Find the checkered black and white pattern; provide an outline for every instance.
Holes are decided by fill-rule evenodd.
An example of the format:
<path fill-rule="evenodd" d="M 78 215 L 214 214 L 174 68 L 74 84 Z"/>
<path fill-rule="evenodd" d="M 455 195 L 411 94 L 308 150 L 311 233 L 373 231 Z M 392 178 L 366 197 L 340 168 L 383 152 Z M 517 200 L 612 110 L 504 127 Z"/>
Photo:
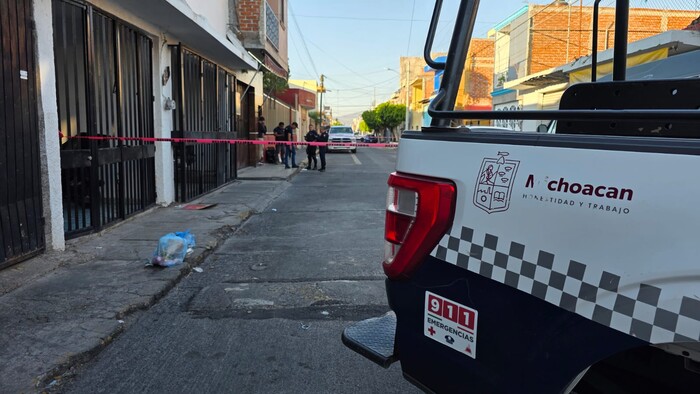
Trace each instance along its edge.
<path fill-rule="evenodd" d="M 473 229 L 455 226 L 440 242 L 432 253 L 434 257 L 518 289 L 548 302 L 609 327 L 652 343 L 691 341 L 700 341 L 700 299 L 685 297 L 666 300 L 662 296 L 662 288 L 644 284 L 620 286 L 621 276 L 574 260 L 567 260 L 546 251 L 526 250 L 525 245 L 515 242 L 501 240 L 498 236 L 486 233 L 478 234 Z"/>

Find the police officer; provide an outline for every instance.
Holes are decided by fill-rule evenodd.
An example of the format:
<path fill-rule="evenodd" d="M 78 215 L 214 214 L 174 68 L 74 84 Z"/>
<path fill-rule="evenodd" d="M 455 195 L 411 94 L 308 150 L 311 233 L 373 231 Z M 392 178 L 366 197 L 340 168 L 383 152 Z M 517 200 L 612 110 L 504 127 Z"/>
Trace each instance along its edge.
<path fill-rule="evenodd" d="M 265 118 L 261 115 L 258 120 L 258 140 L 263 141 L 265 136 L 267 132 L 267 128 L 265 122 Z M 264 154 L 263 144 L 261 143 L 256 146 L 256 151 L 259 158 L 259 163 L 263 163 L 265 161 Z"/>
<path fill-rule="evenodd" d="M 296 141 L 296 130 L 298 126 L 297 122 L 293 122 L 284 129 L 284 135 L 285 141 L 289 142 L 285 148 L 285 155 L 283 159 L 283 163 L 285 164 L 285 168 L 290 168 L 289 164 L 289 160 L 291 160 L 291 168 L 299 168 L 296 164 L 296 146 L 291 143 Z"/>
<path fill-rule="evenodd" d="M 275 141 L 280 142 L 285 141 L 284 128 L 284 123 L 280 121 L 278 125 L 273 131 L 275 137 Z M 285 145 L 280 143 L 276 144 L 275 161 L 278 165 L 282 162 L 285 154 Z"/>
<path fill-rule="evenodd" d="M 325 144 L 319 147 L 319 153 L 321 164 L 320 172 L 325 172 L 326 166 L 326 158 L 325 156 L 327 152 L 328 148 Z M 321 133 L 317 138 L 317 142 L 321 142 L 326 143 L 329 141 L 329 136 L 328 132 L 329 130 L 329 126 L 324 126 Z"/>
<path fill-rule="evenodd" d="M 316 146 L 308 145 L 306 149 L 307 157 L 308 161 L 307 168 L 311 169 L 316 170 L 317 168 L 316 150 Z M 318 140 L 319 135 L 313 126 L 314 125 L 310 125 L 308 133 L 304 136 L 305 142 L 314 142 Z M 312 160 L 314 164 L 312 168 L 310 168 Z"/>

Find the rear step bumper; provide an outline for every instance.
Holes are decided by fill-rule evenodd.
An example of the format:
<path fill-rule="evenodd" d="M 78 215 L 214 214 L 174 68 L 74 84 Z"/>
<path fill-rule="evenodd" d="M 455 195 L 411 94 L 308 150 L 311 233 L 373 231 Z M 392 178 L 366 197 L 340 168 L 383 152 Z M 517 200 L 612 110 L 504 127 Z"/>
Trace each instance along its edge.
<path fill-rule="evenodd" d="M 342 341 L 346 346 L 386 369 L 399 358 L 394 354 L 394 345 L 396 328 L 397 322 L 395 313 L 391 311 L 382 316 L 357 322 L 345 328 L 342 335 Z"/>

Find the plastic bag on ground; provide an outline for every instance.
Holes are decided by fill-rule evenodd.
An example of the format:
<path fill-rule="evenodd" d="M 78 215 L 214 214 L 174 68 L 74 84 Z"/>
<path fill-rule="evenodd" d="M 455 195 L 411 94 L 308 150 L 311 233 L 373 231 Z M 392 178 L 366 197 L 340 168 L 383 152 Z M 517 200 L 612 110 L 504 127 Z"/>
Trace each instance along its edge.
<path fill-rule="evenodd" d="M 195 245 L 195 236 L 187 231 L 181 232 L 169 233 L 161 237 L 151 259 L 151 264 L 157 266 L 167 267 L 179 264 L 183 262 L 187 254 L 192 251 Z"/>

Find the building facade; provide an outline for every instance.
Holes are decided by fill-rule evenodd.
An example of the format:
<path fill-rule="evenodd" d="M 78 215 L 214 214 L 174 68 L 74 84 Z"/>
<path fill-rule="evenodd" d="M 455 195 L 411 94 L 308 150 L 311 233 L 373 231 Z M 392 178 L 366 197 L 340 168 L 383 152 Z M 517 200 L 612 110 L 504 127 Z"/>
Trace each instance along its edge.
<path fill-rule="evenodd" d="M 491 93 L 492 89 L 492 77 L 494 69 L 494 40 L 490 38 L 473 38 L 470 42 L 455 103 L 455 110 L 484 110 L 491 109 L 492 101 Z M 439 88 L 444 70 L 436 70 L 426 65 L 422 58 L 414 58 L 423 61 L 419 77 L 411 83 L 412 93 L 410 98 L 411 128 L 416 129 L 430 124 L 431 119 L 427 111 L 434 94 Z M 481 120 L 467 119 L 462 122 L 468 125 L 479 125 L 490 124 L 489 120 Z M 435 54 L 434 59 L 439 62 L 444 62 L 447 57 L 443 54 Z"/>
<path fill-rule="evenodd" d="M 255 135 L 256 117 L 261 111 L 263 100 L 261 65 L 270 68 L 270 59 L 286 59 L 286 30 L 281 27 L 286 16 L 286 1 L 274 2 L 258 1 L 266 22 L 257 24 L 258 34 L 265 38 L 261 49 L 252 39 L 250 52 L 239 36 L 253 35 L 254 27 L 239 24 L 238 2 L 227 0 L 89 0 L 18 0 L 0 3 L 1 36 L 2 50 L 6 65 L 1 80 L 5 95 L 0 117 L 5 119 L 0 156 L 0 178 L 12 193 L 0 193 L 0 269 L 47 249 L 63 249 L 66 239 L 97 231 L 154 206 L 192 199 L 235 179 L 237 169 L 257 162 L 250 144 L 209 144 L 156 142 L 154 138 L 180 137 L 222 139 L 250 139 Z M 278 20 L 276 41 L 270 37 L 274 20 Z M 278 64 L 285 71 L 286 61 Z M 265 46 L 271 41 L 275 48 Z"/>
<path fill-rule="evenodd" d="M 288 37 L 287 30 L 288 22 L 287 18 L 288 10 L 287 0 L 229 0 L 231 7 L 231 27 L 246 48 L 269 70 L 282 78 L 287 79 L 289 74 L 288 55 Z"/>
<path fill-rule="evenodd" d="M 568 76 L 550 70 L 590 55 L 592 51 L 592 21 L 593 7 L 571 4 L 561 0 L 545 5 L 530 4 L 521 8 L 489 31 L 489 37 L 493 38 L 495 43 L 492 99 L 494 110 L 558 109 L 559 98 L 569 83 Z M 671 30 L 684 29 L 697 15 L 696 11 L 630 8 L 628 42 L 635 42 Z M 615 9 L 611 7 L 600 7 L 597 50 L 601 52 L 613 46 L 615 32 Z M 499 120 L 495 125 L 515 130 L 532 129 L 542 121 Z M 512 86 L 522 84 L 523 79 L 528 80 L 530 90 L 537 90 L 539 96 L 533 95 L 524 100 Z"/>

